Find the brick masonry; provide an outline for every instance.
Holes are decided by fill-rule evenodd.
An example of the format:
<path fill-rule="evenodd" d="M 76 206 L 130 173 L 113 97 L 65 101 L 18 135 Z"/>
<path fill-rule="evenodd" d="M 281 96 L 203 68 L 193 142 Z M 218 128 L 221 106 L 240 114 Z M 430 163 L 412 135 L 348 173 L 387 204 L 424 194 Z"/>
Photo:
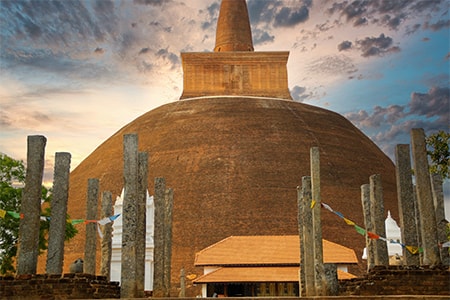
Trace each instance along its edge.
<path fill-rule="evenodd" d="M 337 298 L 376 299 L 394 299 L 398 300 L 409 299 L 448 299 L 450 295 L 450 269 L 443 267 L 432 268 L 420 267 L 409 267 L 393 266 L 387 267 L 379 266 L 374 268 L 364 277 L 340 281 L 340 292 Z M 93 299 L 120 298 L 120 288 L 118 282 L 108 282 L 104 276 L 96 276 L 88 274 L 79 274 L 72 273 L 60 275 L 25 275 L 0 277 L 0 299 L 20 300 L 25 299 L 46 299 L 50 300 L 69 299 Z M 314 299 L 328 299 L 331 297 L 314 297 Z M 277 299 L 268 296 L 263 300 Z M 195 300 L 197 298 L 182 298 Z M 172 298 L 164 298 L 168 300 Z M 290 298 L 282 298 L 285 300 Z"/>
<path fill-rule="evenodd" d="M 120 298 L 120 288 L 118 282 L 111 282 L 107 281 L 105 276 L 98 276 L 87 274 L 80 274 L 70 273 L 68 274 L 47 274 L 31 275 L 27 274 L 14 277 L 10 276 L 0 277 L 0 299 L 11 299 L 18 300 L 25 299 L 29 300 L 40 299 L 52 300 L 67 299 L 93 299 Z"/>
<path fill-rule="evenodd" d="M 450 269 L 447 267 L 440 267 L 432 268 L 413 266 L 404 267 L 400 266 L 391 266 L 387 267 L 381 266 L 376 266 L 368 274 L 363 277 L 340 281 L 340 295 L 354 295 L 358 296 L 377 295 L 429 295 L 450 296 Z"/>

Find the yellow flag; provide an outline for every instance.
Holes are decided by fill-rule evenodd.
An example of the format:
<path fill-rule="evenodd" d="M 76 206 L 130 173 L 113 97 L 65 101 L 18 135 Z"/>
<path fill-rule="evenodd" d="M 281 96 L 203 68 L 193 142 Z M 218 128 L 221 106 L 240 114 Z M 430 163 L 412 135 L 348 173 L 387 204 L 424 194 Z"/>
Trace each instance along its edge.
<path fill-rule="evenodd" d="M 405 246 L 408 251 L 413 254 L 417 254 L 419 251 L 419 247 L 413 246 Z"/>
<path fill-rule="evenodd" d="M 5 218 L 6 212 L 6 210 L 0 209 L 0 216 L 1 218 Z"/>
<path fill-rule="evenodd" d="M 347 225 L 355 226 L 354 225 L 356 224 L 354 222 L 346 218 L 343 218 Z"/>
<path fill-rule="evenodd" d="M 316 201 L 314 200 L 312 200 L 311 205 L 311 209 L 313 209 L 315 207 Z"/>

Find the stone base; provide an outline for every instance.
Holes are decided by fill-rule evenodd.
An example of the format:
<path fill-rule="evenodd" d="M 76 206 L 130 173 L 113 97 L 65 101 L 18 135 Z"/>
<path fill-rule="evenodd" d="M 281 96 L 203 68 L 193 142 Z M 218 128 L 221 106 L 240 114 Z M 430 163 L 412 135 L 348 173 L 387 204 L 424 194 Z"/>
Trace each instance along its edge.
<path fill-rule="evenodd" d="M 105 276 L 98 276 L 81 273 L 69 273 L 67 274 L 43 274 L 33 275 L 29 274 L 21 275 L 15 277 L 11 276 L 0 276 L 0 299 L 13 299 L 17 300 L 22 299 L 55 299 L 89 299 L 120 298 L 120 290 L 119 283 L 107 281 Z"/>

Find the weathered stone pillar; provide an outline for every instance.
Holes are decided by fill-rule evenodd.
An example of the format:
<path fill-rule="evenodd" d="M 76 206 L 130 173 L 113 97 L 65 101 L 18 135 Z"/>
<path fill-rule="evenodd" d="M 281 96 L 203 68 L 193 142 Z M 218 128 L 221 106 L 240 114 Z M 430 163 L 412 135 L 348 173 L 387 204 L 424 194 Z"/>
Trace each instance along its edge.
<path fill-rule="evenodd" d="M 304 266 L 305 248 L 303 243 L 304 237 L 303 229 L 304 207 L 302 196 L 302 190 L 300 186 L 297 186 L 297 214 L 299 238 L 299 243 L 300 249 L 299 253 L 300 255 L 299 260 L 300 258 L 299 279 L 299 296 L 306 296 L 305 285 L 305 270 Z"/>
<path fill-rule="evenodd" d="M 166 190 L 164 178 L 155 178 L 154 189 L 155 189 L 154 196 L 154 256 L 154 269 L 153 292 L 153 297 L 163 297 L 167 294 L 164 288 L 164 228 L 165 220 L 164 222 L 165 206 L 165 190 Z"/>
<path fill-rule="evenodd" d="M 311 204 L 312 199 L 311 186 L 311 176 L 302 176 L 301 198 L 298 204 L 301 215 L 299 230 L 302 234 L 300 237 L 301 255 L 301 259 L 302 263 L 301 268 L 301 273 L 304 277 L 302 284 L 304 280 L 304 289 L 305 296 L 315 296 L 314 257 L 314 253 L 310 250 L 313 243 L 313 226 Z"/>
<path fill-rule="evenodd" d="M 183 267 L 180 272 L 180 292 L 179 297 L 181 298 L 183 298 L 187 295 L 185 294 L 186 288 L 186 280 L 185 271 Z"/>
<path fill-rule="evenodd" d="M 100 275 L 106 277 L 109 282 L 110 278 L 112 250 L 112 227 L 113 223 L 111 222 L 103 225 L 102 232 L 103 237 L 101 241 L 101 258 Z M 104 191 L 102 194 L 102 199 L 101 204 L 102 208 L 101 213 L 101 219 L 109 217 L 113 215 L 112 202 L 112 193 L 109 191 Z"/>
<path fill-rule="evenodd" d="M 323 253 L 321 221 L 321 205 L 320 182 L 320 162 L 319 147 L 312 147 L 310 150 L 311 172 L 311 181 L 312 199 L 315 203 L 312 209 L 313 230 L 314 246 L 315 282 L 316 296 L 324 296 L 327 290 L 324 271 L 323 257 Z"/>
<path fill-rule="evenodd" d="M 121 262 L 121 298 L 133 298 L 137 297 L 136 258 L 136 242 L 138 211 L 137 203 L 138 195 L 138 138 L 137 134 L 124 134 L 123 139 L 124 181 L 124 194 L 122 220 L 123 224 Z"/>
<path fill-rule="evenodd" d="M 403 243 L 408 246 L 419 246 L 419 240 L 417 235 L 418 227 L 417 225 L 416 210 L 417 203 L 414 195 L 414 191 L 412 182 L 410 149 L 408 144 L 398 144 L 395 149 L 396 169 L 397 193 L 400 225 Z M 403 264 L 412 266 L 413 265 L 418 266 L 420 263 L 420 256 L 417 254 L 413 254 L 404 247 L 403 248 Z"/>
<path fill-rule="evenodd" d="M 386 237 L 384 209 L 384 205 L 381 176 L 378 173 L 370 176 L 370 199 L 371 221 L 373 227 L 374 233 L 382 237 Z M 389 259 L 386 241 L 379 239 L 374 239 L 374 262 L 376 266 L 389 266 Z"/>
<path fill-rule="evenodd" d="M 373 227 L 371 219 L 370 198 L 370 184 L 361 185 L 361 197 L 364 219 L 364 225 L 367 231 L 373 232 Z M 375 265 L 374 257 L 375 255 L 374 245 L 374 241 L 368 237 L 367 233 L 365 236 L 366 243 L 367 265 L 367 271 L 370 271 Z"/>
<path fill-rule="evenodd" d="M 174 192 L 172 188 L 168 188 L 165 192 L 165 204 L 164 227 L 164 288 L 166 292 L 165 296 L 170 297 L 171 281 L 171 265 L 172 243 L 172 224 L 173 202 Z"/>
<path fill-rule="evenodd" d="M 423 265 L 437 265 L 441 263 L 438 245 L 437 232 L 436 218 L 433 201 L 431 188 L 429 168 L 428 164 L 424 130 L 421 128 L 416 128 L 411 130 L 412 151 L 413 157 L 416 182 L 416 190 L 418 205 L 418 209 L 420 213 L 421 233 L 423 253 Z"/>
<path fill-rule="evenodd" d="M 96 274 L 96 258 L 97 224 L 94 222 L 89 222 L 92 221 L 97 220 L 98 197 L 99 189 L 99 179 L 95 178 L 89 178 L 88 181 L 87 202 L 86 209 L 86 220 L 88 220 L 86 227 L 85 249 L 84 258 L 84 273 L 91 274 Z"/>
<path fill-rule="evenodd" d="M 43 168 L 44 170 L 46 137 L 37 135 L 27 137 L 27 162 L 25 184 L 22 196 L 21 213 L 23 217 L 20 221 L 18 250 L 17 263 L 17 274 L 36 274 L 37 264 L 37 260 L 39 253 L 38 245 L 39 243 L 39 236 L 41 205 Z"/>
<path fill-rule="evenodd" d="M 137 214 L 136 237 L 136 265 L 137 297 L 143 298 L 145 295 L 145 264 L 146 242 L 146 204 L 147 200 L 148 178 L 148 152 L 138 152 L 138 181 Z"/>
<path fill-rule="evenodd" d="M 447 241 L 447 236 L 446 232 L 447 230 L 448 222 L 445 217 L 444 199 L 443 186 L 443 182 L 442 177 L 438 174 L 433 174 L 431 178 L 433 196 L 435 209 L 437 228 L 438 231 L 437 234 L 439 242 L 442 243 Z M 440 248 L 441 260 L 442 264 L 448 266 L 450 265 L 450 258 L 448 248 Z"/>
<path fill-rule="evenodd" d="M 55 157 L 53 191 L 51 203 L 51 215 L 48 236 L 48 246 L 46 268 L 46 274 L 63 274 L 64 247 L 66 222 L 68 195 L 71 154 L 66 152 L 56 152 Z"/>
<path fill-rule="evenodd" d="M 337 265 L 335 264 L 329 263 L 325 263 L 324 266 L 324 277 L 327 284 L 326 285 L 326 295 L 331 296 L 337 296 L 339 293 L 339 284 L 337 274 Z"/>

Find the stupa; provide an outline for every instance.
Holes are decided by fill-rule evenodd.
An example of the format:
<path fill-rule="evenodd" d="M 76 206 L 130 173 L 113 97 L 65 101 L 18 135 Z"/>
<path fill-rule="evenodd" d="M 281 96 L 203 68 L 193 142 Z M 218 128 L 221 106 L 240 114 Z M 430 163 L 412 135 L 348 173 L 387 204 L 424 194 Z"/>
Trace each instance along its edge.
<path fill-rule="evenodd" d="M 119 130 L 99 146 L 70 175 L 69 212 L 71 218 L 84 218 L 88 178 L 99 178 L 101 191 L 110 190 L 115 198 L 123 188 L 123 134 L 138 133 L 140 151 L 149 152 L 149 173 L 148 180 L 150 195 L 154 190 L 154 177 L 166 178 L 166 186 L 174 189 L 173 236 L 171 283 L 171 296 L 178 296 L 181 267 L 191 279 L 204 271 L 194 266 L 195 253 L 231 235 L 298 235 L 297 208 L 297 186 L 301 185 L 301 177 L 310 175 L 310 147 L 319 147 L 321 163 L 321 190 L 322 200 L 358 224 L 363 225 L 360 185 L 368 183 L 370 174 L 381 174 L 385 206 L 395 217 L 397 212 L 394 164 L 373 142 L 344 117 L 332 111 L 293 101 L 289 93 L 287 75 L 288 52 L 254 52 L 248 14 L 245 0 L 223 0 L 221 4 L 214 53 L 181 53 L 184 89 L 179 101 L 163 105 L 142 115 Z M 353 249 L 360 254 L 365 246 L 365 239 L 333 214 L 323 211 L 322 216 L 323 238 Z M 74 240 L 66 244 L 65 267 L 84 253 L 84 227 L 80 226 L 80 232 Z M 201 291 L 188 280 L 186 296 L 199 295 Z"/>

